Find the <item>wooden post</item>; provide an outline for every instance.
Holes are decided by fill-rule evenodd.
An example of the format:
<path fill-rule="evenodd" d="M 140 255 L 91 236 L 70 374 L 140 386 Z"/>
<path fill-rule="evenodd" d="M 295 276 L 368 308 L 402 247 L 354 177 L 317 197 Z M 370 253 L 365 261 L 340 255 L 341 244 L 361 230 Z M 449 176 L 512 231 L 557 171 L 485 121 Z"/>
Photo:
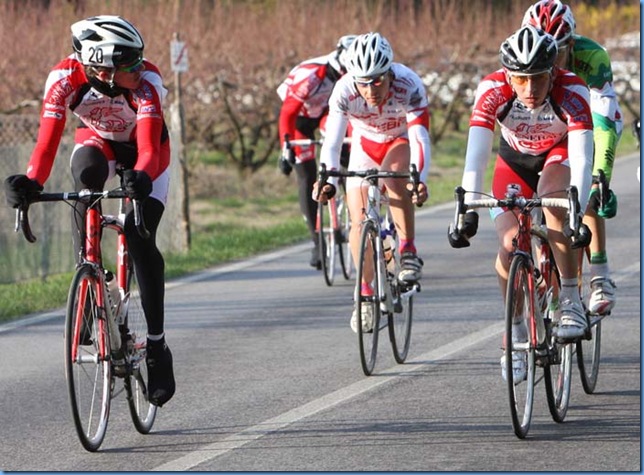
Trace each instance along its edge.
<path fill-rule="evenodd" d="M 179 186 L 182 190 L 174 196 L 182 196 L 182 218 L 181 223 L 184 245 L 180 247 L 187 251 L 190 247 L 191 237 L 190 223 L 189 202 L 188 169 L 184 146 L 185 142 L 185 129 L 184 114 L 182 100 L 181 71 L 173 63 L 174 77 L 174 102 L 171 108 L 171 117 L 174 140 L 173 145 L 175 152 L 173 155 L 179 159 Z M 180 42 L 180 36 L 178 32 L 173 33 L 173 42 Z"/>

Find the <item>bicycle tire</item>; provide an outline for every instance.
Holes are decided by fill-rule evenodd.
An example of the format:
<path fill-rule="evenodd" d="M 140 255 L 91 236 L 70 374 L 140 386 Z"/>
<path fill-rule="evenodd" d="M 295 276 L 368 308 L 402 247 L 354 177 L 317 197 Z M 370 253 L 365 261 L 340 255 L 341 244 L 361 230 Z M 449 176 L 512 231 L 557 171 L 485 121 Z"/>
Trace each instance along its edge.
<path fill-rule="evenodd" d="M 353 260 L 351 255 L 351 251 L 349 243 L 349 238 L 351 227 L 351 223 L 348 205 L 346 201 L 346 196 L 343 192 L 339 197 L 335 198 L 339 201 L 337 205 L 338 220 L 340 227 L 336 234 L 336 241 L 338 248 L 338 256 L 343 276 L 347 280 L 351 279 L 353 271 Z M 340 189 L 343 189 L 343 185 L 341 185 Z"/>
<path fill-rule="evenodd" d="M 571 387 L 573 343 L 561 344 L 554 343 L 557 351 L 557 362 L 554 364 L 548 364 L 544 366 L 544 372 L 545 384 L 548 407 L 553 420 L 560 423 L 564 421 L 569 406 Z"/>
<path fill-rule="evenodd" d="M 112 383 L 110 352 L 110 340 L 103 309 L 99 305 L 99 293 L 105 298 L 102 282 L 93 266 L 86 264 L 79 267 L 74 276 L 69 290 L 65 329 L 65 369 L 70 405 L 76 431 L 81 443 L 86 450 L 94 452 L 101 446 L 106 433 L 110 410 Z"/>
<path fill-rule="evenodd" d="M 594 393 L 597 383 L 600 363 L 601 347 L 601 321 L 600 317 L 591 315 L 586 310 L 586 314 L 589 322 L 589 329 L 583 337 L 576 342 L 576 353 L 581 382 L 585 393 L 590 394 Z M 587 309 L 590 295 L 590 275 L 586 268 L 589 266 L 589 257 L 585 249 L 580 255 L 580 260 L 578 270 L 578 277 L 580 296 L 585 309 Z"/>
<path fill-rule="evenodd" d="M 318 247 L 320 255 L 321 267 L 325 282 L 327 286 L 332 286 L 334 281 L 335 269 L 335 259 L 336 245 L 335 234 L 333 229 L 331 216 L 336 203 L 331 203 L 336 199 L 334 198 L 327 203 L 318 205 Z M 329 219 L 325 220 L 325 214 L 328 210 Z"/>
<path fill-rule="evenodd" d="M 534 310 L 531 306 L 534 302 L 530 295 L 530 288 L 528 280 L 532 278 L 531 267 L 523 255 L 517 254 L 512 260 L 509 273 L 506 296 L 504 347 L 505 371 L 511 414 L 512 426 L 517 437 L 523 439 L 527 436 L 532 418 L 535 380 L 535 352 L 533 331 L 534 327 L 531 323 Z M 516 351 L 524 353 L 526 364 L 526 375 L 524 380 L 514 381 L 512 353 Z M 527 342 L 519 343 L 513 337 L 513 333 L 518 331 L 520 325 L 515 322 L 521 322 L 525 327 L 524 331 L 527 336 Z"/>
<path fill-rule="evenodd" d="M 391 290 L 391 295 L 394 300 L 393 305 L 395 311 L 388 315 L 389 323 L 389 332 L 390 340 L 395 361 L 400 364 L 404 363 L 407 357 L 410 346 L 413 317 L 413 294 L 415 290 L 397 279 L 400 269 L 400 256 L 398 251 L 399 247 L 396 242 L 394 253 L 394 266 L 387 271 L 387 280 Z M 397 235 L 393 238 L 397 239 Z"/>
<path fill-rule="evenodd" d="M 128 346 L 127 350 L 129 370 L 124 382 L 130 415 L 137 431 L 142 434 L 149 433 L 154 423 L 158 407 L 148 401 L 148 374 L 146 362 L 147 324 L 141 303 L 137 279 L 130 259 L 128 270 L 127 286 L 124 305 L 126 305 L 125 313 L 124 330 L 125 336 Z"/>
<path fill-rule="evenodd" d="M 362 227 L 360 243 L 360 249 L 356 280 L 355 301 L 357 316 L 357 329 L 361 364 L 364 374 L 368 376 L 372 374 L 376 362 L 381 313 L 378 293 L 380 288 L 379 283 L 380 278 L 376 269 L 376 260 L 377 258 L 374 243 L 375 239 L 379 239 L 379 231 L 373 222 L 369 221 L 365 221 Z M 371 254 L 374 264 L 374 276 L 371 284 L 374 291 L 374 296 L 368 297 L 361 296 L 361 284 L 364 273 L 364 265 L 365 257 Z M 362 320 L 363 322 L 363 303 L 367 303 L 370 306 L 373 318 L 370 331 L 363 331 Z"/>

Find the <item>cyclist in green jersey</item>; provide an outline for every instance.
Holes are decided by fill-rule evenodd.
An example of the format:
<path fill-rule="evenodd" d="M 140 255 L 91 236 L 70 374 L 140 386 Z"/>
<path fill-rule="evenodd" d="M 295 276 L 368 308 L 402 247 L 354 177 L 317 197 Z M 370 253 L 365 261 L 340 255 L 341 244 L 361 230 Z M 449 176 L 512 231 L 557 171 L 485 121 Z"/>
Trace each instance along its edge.
<path fill-rule="evenodd" d="M 623 129 L 622 115 L 613 86 L 613 75 L 609 56 L 604 47 L 589 38 L 575 34 L 575 21 L 570 7 L 557 0 L 540 0 L 532 5 L 526 12 L 523 19 L 523 25 L 529 24 L 541 29 L 555 37 L 558 44 L 559 51 L 556 66 L 572 71 L 586 82 L 590 90 L 594 140 L 594 155 L 593 178 L 597 177 L 602 169 L 609 184 L 610 182 L 616 148 Z M 592 232 L 590 269 L 592 291 L 589 303 L 589 309 L 592 313 L 606 314 L 614 307 L 616 299 L 615 294 L 616 285 L 610 276 L 606 247 L 605 219 L 615 217 L 617 209 L 617 199 L 613 191 L 609 189 L 608 196 L 604 200 L 604 206 L 600 208 L 599 197 L 599 186 L 595 183 L 592 188 L 587 211 L 584 220 Z"/>

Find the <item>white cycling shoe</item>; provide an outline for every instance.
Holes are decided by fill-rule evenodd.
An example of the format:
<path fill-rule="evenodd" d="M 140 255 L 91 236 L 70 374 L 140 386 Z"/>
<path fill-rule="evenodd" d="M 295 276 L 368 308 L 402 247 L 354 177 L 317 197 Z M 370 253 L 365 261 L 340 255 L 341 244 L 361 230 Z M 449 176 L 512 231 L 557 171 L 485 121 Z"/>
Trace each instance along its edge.
<path fill-rule="evenodd" d="M 371 302 L 361 302 L 362 332 L 370 332 L 373 327 L 373 310 Z M 353 312 L 350 323 L 351 328 L 353 332 L 358 333 L 357 321 L 358 317 L 358 310 L 356 305 Z"/>
<path fill-rule="evenodd" d="M 589 309 L 590 313 L 598 315 L 604 315 L 610 312 L 614 306 L 616 301 L 615 290 L 617 289 L 614 281 L 608 278 L 601 276 L 597 276 L 592 278 L 590 286 L 591 286 L 591 295 L 589 301 Z"/>
<path fill-rule="evenodd" d="M 559 302 L 561 314 L 561 318 L 558 324 L 553 330 L 555 336 L 562 340 L 567 341 L 574 340 L 582 337 L 585 333 L 587 329 L 587 320 L 581 303 L 570 299 L 563 299 Z"/>
<path fill-rule="evenodd" d="M 523 351 L 512 351 L 512 366 L 513 380 L 514 384 L 524 381 L 527 377 L 527 352 Z M 515 329 L 512 333 L 512 337 L 513 343 L 523 343 L 527 342 L 527 329 L 524 322 L 515 325 Z M 507 382 L 506 363 L 505 353 L 501 358 L 502 379 Z"/>

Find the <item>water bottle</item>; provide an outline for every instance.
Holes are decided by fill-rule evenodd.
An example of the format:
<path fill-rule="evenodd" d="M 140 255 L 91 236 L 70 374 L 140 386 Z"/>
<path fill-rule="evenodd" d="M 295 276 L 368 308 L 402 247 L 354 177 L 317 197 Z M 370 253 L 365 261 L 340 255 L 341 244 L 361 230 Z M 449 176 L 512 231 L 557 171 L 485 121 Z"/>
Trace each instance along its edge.
<path fill-rule="evenodd" d="M 393 237 L 395 229 L 394 223 L 390 221 L 387 217 L 382 219 L 381 236 L 383 240 L 383 251 L 387 268 L 388 271 L 393 274 L 395 271 L 395 262 L 393 258 L 394 254 L 395 242 Z"/>

